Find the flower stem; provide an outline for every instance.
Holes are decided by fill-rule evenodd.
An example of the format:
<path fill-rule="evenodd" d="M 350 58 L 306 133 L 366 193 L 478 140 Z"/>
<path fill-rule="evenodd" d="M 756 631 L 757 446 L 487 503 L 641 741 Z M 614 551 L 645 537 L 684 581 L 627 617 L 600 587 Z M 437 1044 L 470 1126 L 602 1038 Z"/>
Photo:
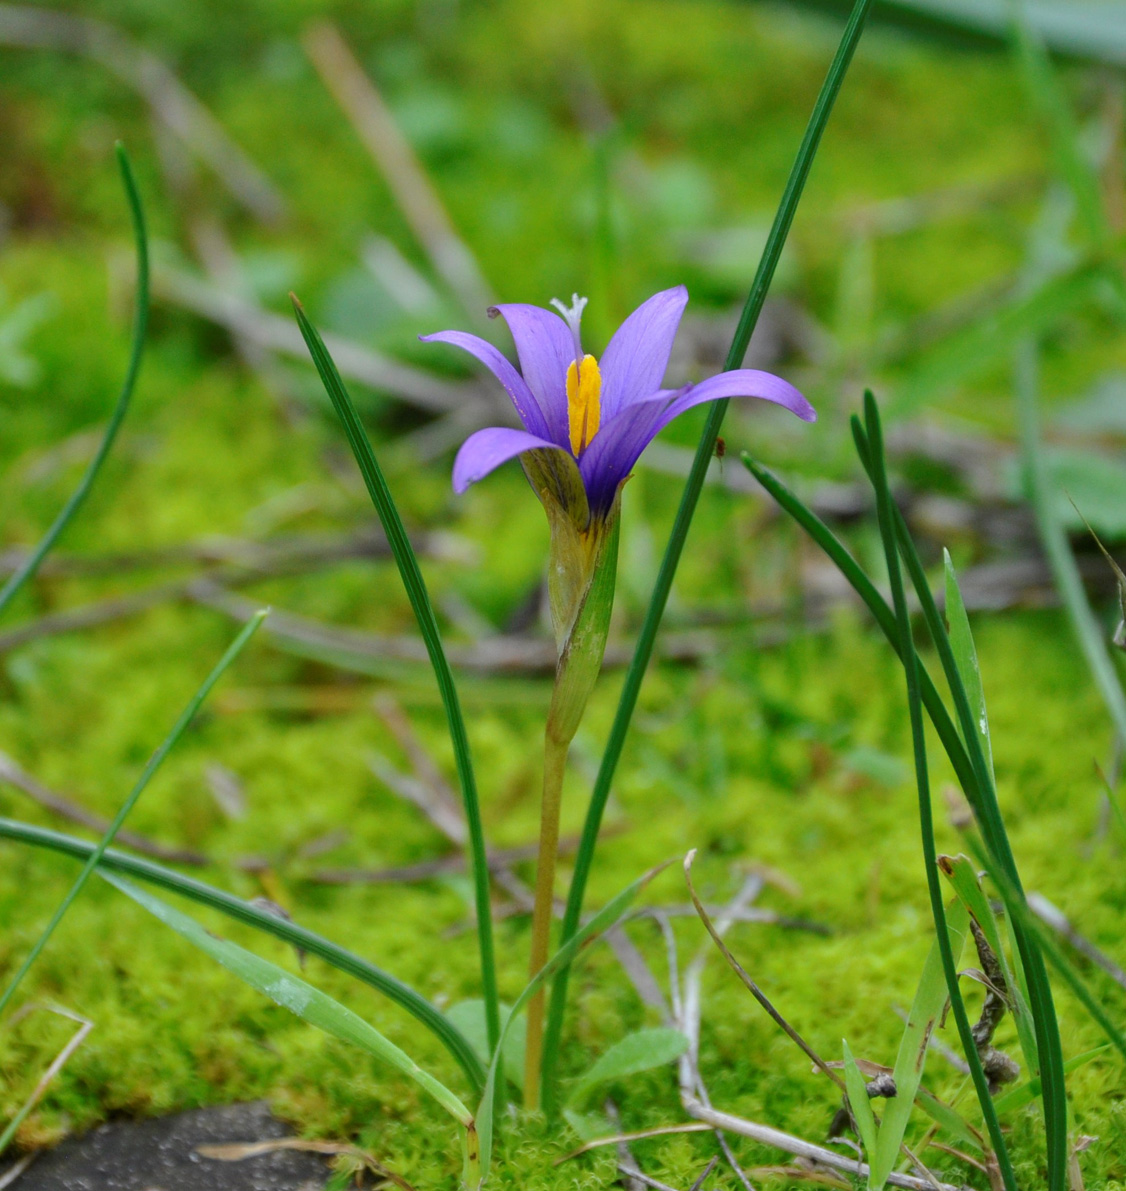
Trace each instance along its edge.
<path fill-rule="evenodd" d="M 538 858 L 537 862 L 529 975 L 533 978 L 547 962 L 553 913 L 554 883 L 558 846 L 562 788 L 569 742 L 555 739 L 550 723 L 545 738 L 545 751 Z M 542 988 L 535 993 L 528 1006 L 524 1088 L 526 1107 L 533 1110 L 539 1107 L 545 1000 Z"/>

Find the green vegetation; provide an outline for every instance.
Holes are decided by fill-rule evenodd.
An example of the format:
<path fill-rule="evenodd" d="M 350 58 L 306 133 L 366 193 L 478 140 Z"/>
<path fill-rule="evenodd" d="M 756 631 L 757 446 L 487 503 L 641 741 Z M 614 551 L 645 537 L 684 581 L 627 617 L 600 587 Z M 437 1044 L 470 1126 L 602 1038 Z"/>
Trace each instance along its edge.
<path fill-rule="evenodd" d="M 154 553 L 145 565 L 43 568 L 0 623 L 0 749 L 41 782 L 111 819 L 164 731 L 234 635 L 233 622 L 195 592 L 98 626 L 12 643 L 4 634 L 44 616 L 194 574 L 200 564 L 155 557 L 179 544 L 341 533 L 373 525 L 371 506 L 311 367 L 299 361 L 249 367 L 223 331 L 169 301 L 168 270 L 184 270 L 218 224 L 238 251 L 246 292 L 287 319 L 286 290 L 296 289 L 317 325 L 431 370 L 455 364 L 415 343 L 416 334 L 469 322 L 447 297 L 408 310 L 361 262 L 364 242 L 385 235 L 421 270 L 426 262 L 383 180 L 306 57 L 299 36 L 314 17 L 332 16 L 382 89 L 498 297 L 535 302 L 585 289 L 595 338 L 658 286 L 685 281 L 722 358 L 840 25 L 787 7 L 643 0 L 609 3 L 124 5 L 86 0 L 80 13 L 113 21 L 164 57 L 283 194 L 288 212 L 273 223 L 252 216 L 206 168 L 164 168 L 145 104 L 94 62 L 0 45 L 0 201 L 11 225 L 0 245 L 0 498 L 3 547 L 30 547 L 46 531 L 93 456 L 129 358 L 129 225 L 113 168 L 113 140 L 126 140 L 153 227 L 154 303 L 146 359 L 128 417 L 92 493 L 53 559 Z M 934 934 L 920 846 L 903 675 L 885 641 L 848 605 L 806 620 L 798 580 L 816 554 L 761 493 L 705 487 L 666 618 L 666 631 L 708 629 L 717 643 L 695 664 L 651 668 L 615 780 L 586 904 L 600 908 L 649 867 L 698 848 L 694 879 L 709 907 L 733 896 L 749 863 L 786 875 L 759 899 L 771 911 L 832 926 L 829 936 L 767 924 L 735 926 L 731 950 L 820 1055 L 892 1064 Z M 773 290 L 816 327 L 777 365 L 820 409 L 818 426 L 794 429 L 780 413 L 732 410 L 725 425 L 731 474 L 744 447 L 810 494 L 820 481 L 858 479 L 846 423 L 867 384 L 888 395 L 888 433 L 918 414 L 1007 446 L 1016 438 L 1010 348 L 1037 330 L 1044 425 L 1126 362 L 1119 315 L 1077 255 L 1038 323 L 992 323 L 1006 286 L 1025 266 L 1032 224 L 1050 240 L 1059 140 L 1038 125 L 1020 63 L 1003 51 L 933 44 L 876 26 L 862 43 L 815 165 Z M 373 752 L 406 769 L 402 747 L 372 699 L 392 692 L 447 779 L 457 772 L 441 698 L 423 662 L 334 663 L 285 646 L 266 623 L 163 765 L 126 826 L 209 859 L 196 874 L 247 899 L 262 895 L 445 1007 L 481 996 L 471 878 L 448 873 L 420 883 L 324 884 L 318 871 L 406 866 L 450 851 L 447 840 L 371 771 Z M 306 1135 L 354 1139 L 419 1188 L 457 1185 L 457 1126 L 405 1075 L 313 1030 L 235 979 L 102 881 L 89 882 L 20 988 L 24 999 L 62 1003 L 96 1024 L 16 1138 L 29 1148 L 106 1119 L 262 1096 Z M 1063 611 L 971 612 L 1000 803 L 1025 887 L 1043 893 L 1120 963 L 1126 891 L 1120 837 L 1097 833 L 1112 726 Z M 349 380 L 408 531 L 449 535 L 419 560 L 447 645 L 514 623 L 542 574 L 548 539 L 541 510 L 514 466 L 458 498 L 449 491 L 450 452 L 419 460 L 420 412 Z M 714 955 L 706 969 L 700 1066 L 716 1106 L 821 1143 L 839 1099 Z M 457 673 L 490 847 L 535 839 L 548 677 Z M 351 559 L 239 584 L 255 604 L 377 633 L 418 636 L 412 607 L 391 557 Z M 177 900 L 204 924 L 338 999 L 470 1106 L 479 1096 L 449 1053 L 401 1010 L 318 959 Z M 594 1110 L 583 1076 L 627 1031 L 660 1026 L 601 943 L 578 959 L 558 1066 L 564 1094 Z M 613 645 L 633 645 L 683 481 L 643 467 L 626 488 Z M 16 972 L 79 871 L 71 858 L 0 842 L 0 987 Z M 1068 1075 L 1070 1133 L 1098 1138 L 1081 1158 L 1088 1189 L 1126 1187 L 1126 1101 L 1122 1059 L 1108 1047 Z M 572 1138 L 536 1115 L 496 1129 L 490 1187 L 604 1187 L 615 1176 L 612 1147 L 553 1168 Z M 0 1121 L 17 1111 L 73 1027 L 41 1014 L 0 1023 Z M 578 733 L 564 789 L 562 835 L 578 833 L 623 679 L 607 670 Z M 623 1065 L 609 1088 L 628 1130 L 684 1120 L 671 1068 Z M 646 1173 L 690 1187 L 717 1148 L 707 1133 L 636 1143 Z M 1063 96 L 1091 135 L 1112 128 L 1117 82 L 1074 65 L 1062 70 Z M 1018 1186 L 1043 1187 L 1043 1121 L 1036 1106 L 1002 1116 Z M 518 914 L 495 923 L 500 1001 L 511 1004 L 525 987 L 530 919 Z M 1064 1060 L 1100 1048 L 1105 1035 L 1057 981 Z M 954 778 L 928 728 L 938 852 L 963 851 L 942 793 Z M 957 472 L 900 453 L 891 463 L 916 488 L 971 498 Z M 979 1124 L 969 1081 L 933 1056 L 924 1084 Z M 1126 534 L 1121 432 L 1107 434 L 1120 477 L 1095 528 L 1111 544 Z M 0 783 L 0 814 L 72 831 L 8 785 Z M 627 927 L 663 984 L 666 948 L 651 921 Z M 683 872 L 673 864 L 641 900 L 686 906 Z M 883 563 L 873 516 L 847 533 L 870 572 Z M 238 780 L 246 813 L 225 811 L 210 790 L 217 764 Z M 695 917 L 673 920 L 684 964 L 706 937 Z M 695 443 L 706 415 L 696 410 L 662 436 L 682 449 Z M 971 532 L 948 544 L 963 574 L 988 548 Z M 1097 973 L 1087 977 L 1115 1022 L 1124 1021 L 1122 992 Z M 747 1166 L 777 1162 L 777 1152 L 737 1142 Z M 1108 166 L 1099 195 L 1111 211 L 1122 180 Z M 1006 1016 L 995 1044 L 1017 1056 L 1018 1032 Z M 962 981 L 972 1021 L 983 992 Z M 942 581 L 942 552 L 930 550 L 933 587 Z M 708 1186 L 738 1185 L 721 1163 Z"/>

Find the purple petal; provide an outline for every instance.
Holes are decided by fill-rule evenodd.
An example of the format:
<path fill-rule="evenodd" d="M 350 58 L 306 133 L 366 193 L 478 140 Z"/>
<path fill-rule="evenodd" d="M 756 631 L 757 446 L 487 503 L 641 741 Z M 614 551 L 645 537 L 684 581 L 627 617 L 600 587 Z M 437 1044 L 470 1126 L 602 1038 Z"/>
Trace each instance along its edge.
<path fill-rule="evenodd" d="M 463 349 L 483 363 L 497 378 L 508 393 L 522 422 L 530 433 L 543 435 L 548 434 L 549 428 L 540 407 L 528 385 L 510 362 L 496 347 L 477 336 L 456 330 L 450 330 L 419 337 L 422 342 L 443 342 Z"/>
<path fill-rule="evenodd" d="M 785 406 L 805 421 L 816 421 L 816 412 L 800 392 L 786 381 L 769 373 L 756 370 L 736 370 L 722 373 L 680 390 L 660 390 L 634 402 L 602 427 L 580 459 L 580 466 L 592 510 L 601 511 L 608 509 L 620 484 L 629 474 L 640 455 L 656 435 L 676 417 L 696 405 L 721 398 L 754 397 Z"/>
<path fill-rule="evenodd" d="M 514 458 L 526 450 L 545 447 L 559 449 L 554 442 L 518 429 L 493 427 L 480 430 L 471 435 L 463 444 L 456 457 L 453 470 L 453 488 L 458 493 L 464 493 L 470 485 L 478 481 L 504 463 Z"/>
<path fill-rule="evenodd" d="M 544 417 L 549 437 L 562 447 L 569 443 L 566 374 L 575 354 L 571 333 L 564 320 L 552 311 L 534 305 L 509 303 L 492 307 L 490 313 L 497 312 L 505 319 L 514 340 L 522 374 Z"/>
<path fill-rule="evenodd" d="M 606 422 L 635 401 L 651 396 L 659 389 L 666 370 L 674 338 L 688 298 L 686 287 L 680 286 L 658 293 L 639 306 L 617 329 L 599 362 L 602 378 L 602 421 Z"/>
<path fill-rule="evenodd" d="M 656 433 L 676 417 L 687 410 L 702 403 L 724 398 L 752 397 L 768 401 L 785 407 L 804 421 L 813 422 L 817 420 L 816 411 L 797 388 L 781 378 L 765 371 L 750 369 L 738 369 L 717 374 L 694 385 L 686 386 L 663 411 Z M 659 403 L 663 398 L 660 393 L 650 399 Z"/>

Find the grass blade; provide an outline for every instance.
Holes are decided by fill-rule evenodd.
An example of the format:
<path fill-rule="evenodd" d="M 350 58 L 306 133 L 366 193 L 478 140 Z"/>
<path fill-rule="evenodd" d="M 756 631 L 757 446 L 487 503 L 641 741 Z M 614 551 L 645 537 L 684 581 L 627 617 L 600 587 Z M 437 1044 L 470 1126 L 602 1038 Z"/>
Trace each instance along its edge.
<path fill-rule="evenodd" d="M 156 772 L 189 725 L 201 705 L 217 682 L 238 656 L 260 626 L 267 613 L 262 610 L 252 618 L 238 635 L 189 702 L 160 746 L 149 760 L 135 786 L 118 811 L 102 838 L 89 855 L 79 875 L 0 999 L 0 1014 L 6 1008 L 23 979 L 42 951 L 53 933 L 85 885 L 120 828 Z"/>
<path fill-rule="evenodd" d="M 1038 1076 L 1021 1084 L 996 1098 L 995 1105 L 998 1115 L 1005 1115 L 1024 1107 L 1040 1097 L 1041 1093 L 1041 1081 Z M 1110 1044 L 1103 1044 L 1076 1056 L 1066 1062 L 1064 1068 L 1068 1074 L 1081 1068 L 1110 1049 Z"/>
<path fill-rule="evenodd" d="M 417 559 L 369 440 L 345 386 L 317 330 L 308 319 L 299 301 L 291 294 L 297 321 L 319 374 L 342 425 L 389 542 L 428 651 L 447 716 L 466 817 L 474 892 L 484 1002 L 490 1047 L 494 1049 L 500 1034 L 500 1018 L 491 912 L 489 875 L 481 814 L 466 729 L 454 680 L 442 644 L 439 628 Z"/>
<path fill-rule="evenodd" d="M 666 867 L 666 863 L 647 872 L 624 889 L 567 940 L 560 947 L 548 962 L 530 981 L 514 1004 L 506 1020 L 497 1045 L 494 1049 L 477 1115 L 482 1180 L 487 1176 L 490 1163 L 493 1128 L 493 1116 L 496 1099 L 495 1093 L 501 1057 L 508 1034 L 521 1011 L 539 988 L 554 974 L 570 964 L 579 951 L 587 942 L 612 926 L 632 903 L 644 887 Z"/>
<path fill-rule="evenodd" d="M 1010 1006 L 1027 1069 L 1031 1072 L 1037 1072 L 1040 1066 L 1036 1040 L 1024 987 L 1017 979 L 1004 948 L 996 916 L 980 884 L 973 866 L 967 857 L 939 857 L 939 866 L 944 875 L 949 879 L 960 901 L 982 931 L 988 944 L 1000 963 L 1008 991 Z"/>
<path fill-rule="evenodd" d="M 960 989 L 940 887 L 918 673 L 919 664 L 913 641 L 910 618 L 900 569 L 895 517 L 887 479 L 878 410 L 870 392 L 865 394 L 865 423 L 872 483 L 876 494 L 879 526 L 884 548 L 900 640 L 900 655 L 905 672 L 919 805 L 920 827 L 928 888 L 946 985 L 962 1044 L 1006 1191 L 1017 1190 L 1015 1175 L 974 1040 Z M 1049 1165 L 1049 1179 L 1052 1191 L 1063 1191 L 1055 1171 Z M 863 441 L 862 434 L 857 436 L 859 446 Z"/>
<path fill-rule="evenodd" d="M 119 142 L 115 148 L 131 212 L 137 259 L 137 288 L 130 357 L 124 381 L 109 421 L 95 454 L 74 491 L 47 532 L 27 558 L 9 578 L 0 591 L 0 616 L 24 585 L 37 571 L 44 559 L 83 504 L 113 444 L 129 407 L 140 368 L 149 315 L 149 258 L 144 211 L 131 166 L 123 145 Z"/>
<path fill-rule="evenodd" d="M 925 961 L 915 996 L 904 1029 L 893 1072 L 897 1095 L 888 1101 L 875 1148 L 870 1150 L 869 1191 L 881 1191 L 897 1160 L 921 1081 L 931 1035 L 943 1014 L 947 998 L 947 989 L 943 967 L 942 949 L 937 938 Z M 956 963 L 961 954 L 968 929 L 968 914 L 955 902 L 955 907 L 947 916 L 946 924 L 951 952 Z"/>
<path fill-rule="evenodd" d="M 607 799 L 682 552 L 728 404 L 725 399 L 711 404 L 626 678 L 593 789 L 572 878 L 562 929 L 564 941 L 574 934 L 580 920 L 584 895 Z M 836 53 L 814 107 L 766 243 L 751 289 L 725 362 L 726 370 L 740 368 L 757 322 L 823 134 L 862 33 L 872 0 L 856 0 Z M 564 966 L 554 982 L 545 1030 L 542 1101 L 550 1116 L 554 1105 L 555 1063 L 561 1038 L 567 987 L 567 970 Z"/>
<path fill-rule="evenodd" d="M 869 1191 L 875 1191 L 881 1185 L 874 1182 L 874 1156 L 877 1151 L 879 1135 L 865 1080 L 858 1067 L 847 1041 L 842 1038 L 843 1062 L 849 1105 L 854 1122 L 870 1166 L 868 1184 Z"/>
<path fill-rule="evenodd" d="M 992 777 L 994 768 L 987 709 L 977 653 L 968 618 L 949 552 L 943 548 L 945 582 L 945 606 L 949 637 L 958 671 L 962 679 L 985 757 Z"/>
<path fill-rule="evenodd" d="M 1015 373 L 1021 458 L 1026 494 L 1032 507 L 1041 543 L 1076 638 L 1120 740 L 1126 743 L 1126 696 L 1106 646 L 1103 630 L 1089 603 L 1064 528 L 1056 515 L 1051 484 L 1041 447 L 1037 393 L 1038 352 L 1033 344 L 1025 343 L 1018 352 Z"/>
<path fill-rule="evenodd" d="M 294 1014 L 339 1039 L 355 1044 L 374 1057 L 388 1063 L 416 1082 L 464 1127 L 472 1126 L 472 1114 L 455 1094 L 422 1069 L 405 1053 L 352 1011 L 300 977 L 228 940 L 216 936 L 191 917 L 118 875 L 103 871 L 99 876 L 248 984 Z"/>
<path fill-rule="evenodd" d="M 126 874 L 210 907 L 318 957 L 388 997 L 434 1033 L 456 1059 L 476 1092 L 484 1085 L 484 1067 L 461 1031 L 425 998 L 390 974 L 312 931 L 278 917 L 227 892 L 147 860 L 130 856 L 111 848 L 103 852 L 98 869 Z M 0 817 L 0 837 L 84 859 L 96 850 L 96 845 L 69 835 Z"/>

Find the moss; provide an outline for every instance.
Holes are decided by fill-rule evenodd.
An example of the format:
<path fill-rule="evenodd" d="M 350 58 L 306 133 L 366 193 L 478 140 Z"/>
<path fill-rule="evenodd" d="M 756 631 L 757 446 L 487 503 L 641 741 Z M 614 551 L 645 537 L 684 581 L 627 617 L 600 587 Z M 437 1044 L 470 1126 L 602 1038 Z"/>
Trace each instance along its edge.
<path fill-rule="evenodd" d="M 204 178 L 195 199 L 219 209 L 247 254 L 273 255 L 316 313 L 331 312 L 362 235 L 387 234 L 413 251 L 403 219 L 293 40 L 307 18 L 322 12 L 338 18 L 408 127 L 452 214 L 505 299 L 538 301 L 573 288 L 592 257 L 597 170 L 580 114 L 587 79 L 617 116 L 621 135 L 611 143 L 614 275 L 602 326 L 655 286 L 687 278 L 720 311 L 738 292 L 684 253 L 693 236 L 768 220 L 836 34 L 822 19 L 720 2 L 494 3 L 443 20 L 438 5 L 109 5 L 86 3 L 159 47 L 284 190 L 293 210 L 285 226 L 256 227 Z M 886 646 L 849 612 L 769 647 L 746 610 L 765 601 L 788 605 L 806 548 L 753 497 L 706 491 L 668 613 L 673 625 L 721 611 L 723 648 L 698 668 L 652 668 L 615 787 L 589 897 L 600 903 L 643 867 L 698 846 L 698 886 L 710 901 L 729 896 L 752 860 L 787 873 L 801 893 L 767 888 L 763 906 L 833 926 L 829 937 L 772 926 L 739 926 L 731 943 L 786 1015 L 829 1058 L 846 1035 L 857 1055 L 890 1062 L 929 936 L 900 681 Z M 369 753 L 401 754 L 369 707 L 376 691 L 397 692 L 439 765 L 451 769 L 443 717 L 425 672 L 398 684 L 345 674 L 256 642 L 139 803 L 132 827 L 213 858 L 207 877 L 248 898 L 264 893 L 444 1004 L 477 994 L 467 882 L 334 887 L 309 882 L 313 867 L 408 865 L 445 849 L 434 830 L 371 775 Z M 409 1084 L 266 1004 L 95 881 L 28 980 L 27 997 L 56 1000 L 93 1019 L 95 1028 L 19 1135 L 30 1146 L 106 1119 L 264 1095 L 308 1135 L 355 1137 L 419 1186 L 454 1186 L 457 1144 L 446 1119 Z M 847 307 L 857 211 L 881 200 L 964 185 L 989 191 L 1047 171 L 1047 156 L 1006 58 L 950 51 L 878 31 L 860 51 L 795 226 L 787 288 L 824 326 L 855 328 L 856 373 L 891 385 L 911 358 L 878 357 L 872 345 L 942 304 L 1019 266 L 1031 202 L 985 203 L 873 244 L 871 312 Z M 17 220 L 0 262 L 0 282 L 11 299 L 52 292 L 58 313 L 29 342 L 43 375 L 31 390 L 0 389 L 0 482 L 6 545 L 33 540 L 74 483 L 124 366 L 127 307 L 105 259 L 125 251 L 126 221 L 109 158 L 114 135 L 129 139 L 165 256 L 187 249 L 190 206 L 165 195 L 140 105 L 92 66 L 10 50 L 0 98 L 20 116 L 1 193 Z M 209 535 L 338 530 L 372 519 L 331 426 L 314 408 L 294 425 L 212 329 L 158 303 L 142 384 L 120 445 L 65 548 L 86 553 L 145 549 Z M 1126 880 L 1114 841 L 1091 842 L 1101 789 L 1091 763 L 1108 748 L 1106 720 L 1060 615 L 1036 612 L 976 618 L 992 718 L 1000 792 L 1026 882 L 1066 908 L 1094 941 L 1119 958 Z M 94 631 L 37 640 L 5 655 L 0 676 L 0 745 L 45 782 L 110 815 L 233 627 L 208 610 L 172 603 Z M 380 395 L 367 393 L 370 422 L 409 525 L 455 532 L 476 550 L 476 562 L 425 561 L 439 609 L 456 596 L 500 629 L 528 600 L 540 575 L 546 534 L 541 513 L 513 468 L 459 500 L 449 494 L 445 459 L 422 467 L 395 437 L 406 423 Z M 834 1101 L 718 962 L 708 968 L 701 1062 L 717 1104 L 812 1138 L 824 1136 Z M 463 680 L 490 841 L 515 845 L 534 835 L 545 682 Z M 728 468 L 744 446 L 811 476 L 849 476 L 842 423 L 856 396 L 848 369 L 833 359 L 800 375 L 825 415 L 808 434 L 758 411 L 730 419 Z M 414 631 L 393 565 L 377 560 L 259 584 L 249 590 L 277 607 L 382 632 Z M 606 951 L 594 948 L 577 974 L 561 1069 L 570 1080 L 625 1030 L 653 1022 Z M 75 873 L 68 860 L 0 845 L 0 974 L 17 964 Z M 570 1140 L 535 1117 L 504 1122 L 494 1185 L 524 1188 L 604 1186 L 614 1175 L 608 1151 L 552 1167 Z M 1070 1079 L 1076 1131 L 1099 1138 L 1083 1160 L 1088 1187 L 1111 1190 L 1126 1180 L 1122 1064 L 1103 1056 Z M 681 485 L 644 471 L 630 484 L 616 632 L 634 632 Z M 1044 379 L 1052 401 L 1123 361 L 1122 338 L 1085 315 L 1049 344 Z M 0 1114 L 20 1104 L 67 1034 L 59 1020 L 38 1014 L 0 1032 Z M 307 974 L 460 1089 L 447 1054 L 388 1005 L 311 958 Z M 622 677 L 607 673 L 575 746 L 563 831 L 576 832 Z M 156 580 L 146 574 L 38 579 L 17 610 L 28 619 Z M 658 1071 L 612 1086 L 627 1127 L 680 1119 L 672 1079 Z M 715 1149 L 711 1138 L 683 1135 L 637 1145 L 648 1172 L 690 1186 Z M 1009 426 L 1003 381 L 985 377 L 943 406 L 994 431 Z M 497 923 L 502 991 L 511 1000 L 523 986 L 528 924 L 513 917 Z M 219 761 L 245 786 L 247 817 L 229 822 L 207 792 L 205 771 Z M 1037 1186 L 1038 1120 L 1026 1111 L 1012 1131 L 1024 1184 Z M 399 351 L 417 330 L 359 312 L 354 333 Z M 1065 1051 L 1075 1055 L 1099 1040 L 1082 1010 L 1061 995 Z M 209 917 L 208 924 L 294 968 L 289 950 Z M 629 931 L 660 974 L 664 946 L 644 921 Z M 938 1092 L 967 1102 L 959 1081 L 935 1060 L 928 1074 Z M 46 822 L 17 792 L 1 787 L 0 811 Z M 651 889 L 656 902 L 685 903 L 675 869 Z M 682 958 L 703 942 L 696 921 L 676 920 Z M 701 422 L 693 415 L 669 431 L 670 442 L 692 444 Z M 748 1143 L 737 1148 L 751 1165 L 776 1156 Z M 266 862 L 258 877 L 235 863 L 250 855 Z M 859 531 L 856 550 L 874 558 L 870 533 Z"/>

